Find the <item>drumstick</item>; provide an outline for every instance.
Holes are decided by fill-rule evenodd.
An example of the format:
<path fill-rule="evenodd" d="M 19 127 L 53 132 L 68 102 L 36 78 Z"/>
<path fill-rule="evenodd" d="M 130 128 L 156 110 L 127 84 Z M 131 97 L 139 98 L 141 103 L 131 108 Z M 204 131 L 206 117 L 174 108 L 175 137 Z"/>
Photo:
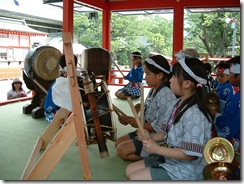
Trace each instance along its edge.
<path fill-rule="evenodd" d="M 33 80 L 38 86 L 39 87 L 43 90 L 42 91 L 46 93 L 47 95 L 48 92 L 47 91 L 37 80 L 33 79 Z"/>
<path fill-rule="evenodd" d="M 125 76 L 124 75 L 114 60 L 113 62 L 114 64 L 122 75 L 124 78 Z"/>
<path fill-rule="evenodd" d="M 113 104 L 113 108 L 116 113 L 118 116 L 122 116 L 127 117 L 127 115 L 116 106 Z"/>
<path fill-rule="evenodd" d="M 144 127 L 142 125 L 140 121 L 137 113 L 134 106 L 132 101 L 130 97 L 128 97 L 127 100 L 129 103 L 129 104 L 134 116 L 139 129 L 143 137 L 143 139 L 147 140 L 147 137 L 144 131 Z"/>
<path fill-rule="evenodd" d="M 117 107 L 113 104 L 113 109 L 120 119 L 120 117 L 128 118 L 128 116 Z M 126 125 L 129 123 L 124 123 L 126 122 L 120 124 Z"/>
<path fill-rule="evenodd" d="M 140 121 L 141 119 L 141 123 L 144 127 L 144 88 L 142 85 L 141 90 L 141 101 L 140 110 L 141 114 Z"/>

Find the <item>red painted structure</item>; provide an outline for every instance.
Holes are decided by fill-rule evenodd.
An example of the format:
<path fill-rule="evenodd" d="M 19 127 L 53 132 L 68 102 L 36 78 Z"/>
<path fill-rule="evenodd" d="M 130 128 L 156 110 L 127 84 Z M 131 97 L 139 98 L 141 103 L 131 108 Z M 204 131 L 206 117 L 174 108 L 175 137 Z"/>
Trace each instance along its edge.
<path fill-rule="evenodd" d="M 238 0 L 185 0 L 124 0 L 77 0 L 75 1 L 90 7 L 98 9 L 102 11 L 102 47 L 108 50 L 112 49 L 111 48 L 111 41 L 110 43 L 111 36 L 110 32 L 111 24 L 111 13 L 114 11 L 142 10 L 157 9 L 173 9 L 174 14 L 173 31 L 173 44 L 172 42 L 173 49 L 173 53 L 177 52 L 183 48 L 184 42 L 184 8 L 199 8 L 232 7 L 240 7 L 240 1 Z M 69 32 L 73 33 L 73 20 L 74 0 L 63 0 L 63 32 Z"/>
<path fill-rule="evenodd" d="M 144 0 L 77 0 L 77 2 L 101 10 L 103 18 L 102 19 L 102 47 L 110 51 L 111 47 L 110 39 L 111 37 L 110 31 L 111 19 L 111 12 L 114 11 L 142 10 L 156 9 L 173 9 L 174 14 L 173 31 L 173 53 L 177 52 L 183 48 L 184 38 L 184 8 L 200 8 L 223 7 L 240 7 L 240 1 L 238 0 L 203 0 Z M 73 33 L 73 0 L 63 0 L 63 32 L 69 32 Z"/>

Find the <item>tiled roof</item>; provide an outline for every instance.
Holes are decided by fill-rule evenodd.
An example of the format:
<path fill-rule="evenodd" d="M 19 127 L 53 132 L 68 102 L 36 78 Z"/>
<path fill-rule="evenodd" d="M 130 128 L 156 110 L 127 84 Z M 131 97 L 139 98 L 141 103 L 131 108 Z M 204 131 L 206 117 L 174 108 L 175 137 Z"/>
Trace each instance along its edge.
<path fill-rule="evenodd" d="M 0 17 L 0 33 L 6 33 L 17 34 L 26 35 L 30 35 L 37 36 L 35 35 L 44 36 L 49 34 L 44 32 L 43 32 L 33 29 L 28 26 L 24 20 L 14 19 L 7 18 L 3 17 Z"/>

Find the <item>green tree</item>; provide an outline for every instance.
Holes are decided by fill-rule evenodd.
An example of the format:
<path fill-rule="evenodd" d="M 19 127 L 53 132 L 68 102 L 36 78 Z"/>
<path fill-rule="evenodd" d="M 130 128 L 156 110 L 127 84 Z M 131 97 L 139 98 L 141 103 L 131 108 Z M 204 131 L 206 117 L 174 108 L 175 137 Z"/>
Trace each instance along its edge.
<path fill-rule="evenodd" d="M 129 60 L 129 56 L 131 52 L 136 51 L 141 51 L 143 56 L 147 56 L 149 52 L 157 52 L 168 56 L 172 56 L 172 22 L 160 16 L 150 15 L 145 16 L 139 15 L 124 16 L 114 13 L 113 12 L 111 20 L 111 50 L 117 58 L 119 64 L 124 65 L 130 65 Z M 89 14 L 75 14 L 74 19 L 74 26 L 75 40 L 82 44 L 87 48 L 92 47 L 101 47 L 101 35 L 102 29 L 101 20 L 102 16 L 100 12 L 98 14 L 98 18 L 90 20 L 89 18 Z"/>
<path fill-rule="evenodd" d="M 88 48 L 95 47 L 101 47 L 102 43 L 102 27 L 101 14 L 102 13 L 98 12 L 98 18 L 89 19 L 89 13 L 85 13 L 81 14 L 75 13 L 74 18 L 74 39 L 76 40 L 81 44 Z"/>
<path fill-rule="evenodd" d="M 227 17 L 232 17 L 240 22 L 240 12 L 213 12 L 211 13 L 186 13 L 185 16 L 186 24 L 185 31 L 186 33 L 184 46 L 185 48 L 190 47 L 196 48 L 200 52 L 208 53 L 212 57 L 226 57 L 226 52 L 228 47 L 232 45 L 233 33 L 233 29 L 232 31 L 231 25 L 227 24 L 225 21 Z M 237 34 L 236 45 L 240 47 L 240 29 L 241 28 L 237 27 Z M 236 49 L 236 53 L 240 53 L 240 51 Z"/>

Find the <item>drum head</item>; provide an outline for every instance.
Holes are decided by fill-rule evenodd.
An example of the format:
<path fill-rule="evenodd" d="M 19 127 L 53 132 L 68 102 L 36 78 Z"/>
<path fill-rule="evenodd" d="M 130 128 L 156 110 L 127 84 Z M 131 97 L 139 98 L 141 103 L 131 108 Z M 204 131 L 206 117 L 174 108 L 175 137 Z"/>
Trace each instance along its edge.
<path fill-rule="evenodd" d="M 31 57 L 32 63 L 31 61 L 32 68 L 35 74 L 39 77 L 45 81 L 50 81 L 55 80 L 58 76 L 59 78 L 59 60 L 61 56 L 61 52 L 57 49 L 55 47 L 47 46 L 42 46 L 38 48 L 37 48 L 32 58 Z"/>
<path fill-rule="evenodd" d="M 206 144 L 204 148 L 204 157 L 207 163 L 209 164 L 215 162 L 227 162 L 231 163 L 233 161 L 234 157 L 234 149 L 231 143 L 227 140 L 223 138 L 219 137 L 215 137 L 215 138 L 210 139 Z"/>
<path fill-rule="evenodd" d="M 85 49 L 82 54 L 82 63 L 85 65 L 81 67 L 83 67 L 89 72 L 93 72 L 96 76 L 103 75 L 104 75 L 108 76 L 109 70 L 110 72 L 112 62 L 112 58 L 110 52 L 102 48 L 88 48 L 90 49 Z"/>

